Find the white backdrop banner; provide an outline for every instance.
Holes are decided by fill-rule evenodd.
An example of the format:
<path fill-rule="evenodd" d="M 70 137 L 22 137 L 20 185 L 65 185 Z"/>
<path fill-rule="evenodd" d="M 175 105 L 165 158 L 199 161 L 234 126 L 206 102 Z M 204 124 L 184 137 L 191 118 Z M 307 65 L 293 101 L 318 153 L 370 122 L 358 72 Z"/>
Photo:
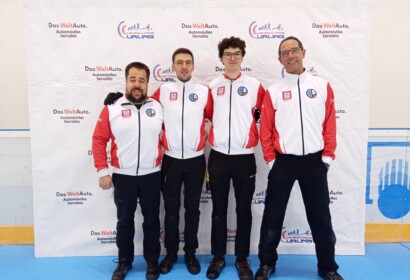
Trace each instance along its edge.
<path fill-rule="evenodd" d="M 116 255 L 116 212 L 111 191 L 103 191 L 98 186 L 98 177 L 93 165 L 91 146 L 91 136 L 106 94 L 112 91 L 125 91 L 124 68 L 131 61 L 142 61 L 152 69 L 148 93 L 152 93 L 161 83 L 176 80 L 171 68 L 171 55 L 176 48 L 186 47 L 194 51 L 195 63 L 194 79 L 206 85 L 214 78 L 224 72 L 218 57 L 217 45 L 224 37 L 237 36 L 245 40 L 247 45 L 242 71 L 260 80 L 266 88 L 274 79 L 284 74 L 277 57 L 277 51 L 280 40 L 291 35 L 300 37 L 306 49 L 305 65 L 307 70 L 329 80 L 334 90 L 337 115 L 337 158 L 329 171 L 329 183 L 333 223 L 337 238 L 336 254 L 364 254 L 365 189 L 367 130 L 370 87 L 370 50 L 371 1 L 309 1 L 309 6 L 303 1 L 197 1 L 114 1 L 100 0 L 78 1 L 45 0 L 31 1 L 25 2 L 28 82 L 33 170 L 35 253 L 37 257 Z M 314 250 L 313 240 L 306 219 L 299 189 L 295 184 L 286 217 L 278 253 L 313 254 Z M 251 253 L 256 254 L 266 191 L 268 170 L 258 145 L 256 152 L 258 170 L 253 205 L 253 220 Z M 205 182 L 201 199 L 201 218 L 199 232 L 199 254 L 210 254 L 211 193 L 206 191 Z M 228 214 L 228 253 L 233 254 L 236 231 L 235 202 L 232 191 Z M 142 241 L 141 216 L 139 206 L 136 215 L 135 253 L 142 255 Z M 183 246 L 183 215 L 181 215 L 181 249 Z M 161 208 L 161 224 L 165 212 Z M 163 242 L 163 227 L 160 238 Z"/>

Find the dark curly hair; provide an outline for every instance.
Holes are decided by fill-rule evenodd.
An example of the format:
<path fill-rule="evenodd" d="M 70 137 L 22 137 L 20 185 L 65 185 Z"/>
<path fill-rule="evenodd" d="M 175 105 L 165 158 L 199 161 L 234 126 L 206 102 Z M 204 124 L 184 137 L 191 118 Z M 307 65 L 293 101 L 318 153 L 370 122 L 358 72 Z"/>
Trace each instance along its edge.
<path fill-rule="evenodd" d="M 243 58 L 244 57 L 246 53 L 245 48 L 246 48 L 246 44 L 245 41 L 237 37 L 232 36 L 229 38 L 225 38 L 218 44 L 219 58 L 222 58 L 224 51 L 225 50 L 229 48 L 238 48 L 241 50 L 242 54 Z"/>

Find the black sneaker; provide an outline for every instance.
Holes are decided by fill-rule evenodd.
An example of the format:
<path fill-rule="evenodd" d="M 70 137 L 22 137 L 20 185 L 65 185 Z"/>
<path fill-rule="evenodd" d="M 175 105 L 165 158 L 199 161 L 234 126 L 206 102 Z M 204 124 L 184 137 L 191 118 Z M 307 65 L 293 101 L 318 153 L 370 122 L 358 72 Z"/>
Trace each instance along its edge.
<path fill-rule="evenodd" d="M 147 264 L 146 279 L 149 280 L 155 280 L 159 278 L 160 272 L 157 260 L 152 262 L 148 262 Z"/>
<path fill-rule="evenodd" d="M 132 266 L 132 261 L 123 258 L 119 260 L 117 266 L 112 275 L 112 280 L 121 280 L 125 279 L 125 277 L 128 271 L 131 270 Z"/>
<path fill-rule="evenodd" d="M 253 273 L 251 269 L 247 260 L 246 259 L 242 260 L 238 260 L 238 258 L 235 262 L 235 266 L 238 272 L 239 279 L 242 280 L 253 280 Z"/>
<path fill-rule="evenodd" d="M 162 260 L 160 264 L 159 269 L 162 274 L 166 274 L 170 272 L 172 269 L 174 264 L 177 260 L 177 255 L 175 254 L 167 254 L 163 260 Z"/>
<path fill-rule="evenodd" d="M 195 255 L 187 255 L 186 253 L 185 257 L 184 257 L 187 269 L 191 274 L 197 274 L 201 271 L 201 267 L 199 262 Z"/>
<path fill-rule="evenodd" d="M 319 276 L 324 279 L 329 280 L 344 280 L 344 278 L 336 271 L 329 271 L 319 270 L 318 273 Z"/>
<path fill-rule="evenodd" d="M 216 258 L 214 257 L 212 261 L 211 261 L 206 274 L 208 279 L 217 279 L 219 276 L 222 270 L 225 266 L 225 259 L 224 257 L 220 258 Z"/>
<path fill-rule="evenodd" d="M 275 266 L 264 265 L 260 265 L 260 266 L 256 273 L 255 274 L 255 280 L 267 280 L 270 276 L 272 274 L 275 272 Z"/>

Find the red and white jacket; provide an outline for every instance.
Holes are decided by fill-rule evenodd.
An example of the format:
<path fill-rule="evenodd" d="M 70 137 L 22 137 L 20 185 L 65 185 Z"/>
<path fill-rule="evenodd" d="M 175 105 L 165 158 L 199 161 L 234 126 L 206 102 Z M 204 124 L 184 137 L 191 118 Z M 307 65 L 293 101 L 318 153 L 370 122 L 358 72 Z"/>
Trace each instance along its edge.
<path fill-rule="evenodd" d="M 111 161 L 110 163 L 113 168 L 113 173 L 135 176 L 149 174 L 160 170 L 160 165 L 163 153 L 160 144 L 160 135 L 162 130 L 163 120 L 163 113 L 161 104 L 155 100 L 148 98 L 139 110 L 124 96 L 111 105 L 105 106 L 101 112 L 93 134 L 92 148 L 95 167 L 96 167 L 100 177 L 109 175 L 107 159 L 107 142 L 111 139 Z"/>
<path fill-rule="evenodd" d="M 257 126 L 254 117 L 254 111 L 256 106 L 260 111 L 265 90 L 259 81 L 241 72 L 235 80 L 230 80 L 228 76 L 223 75 L 213 80 L 209 86 L 211 91 L 213 102 L 212 112 L 213 110 L 212 124 L 209 135 L 209 141 L 213 149 L 219 152 L 230 155 L 254 153 L 254 148 L 257 144 L 259 139 Z"/>
<path fill-rule="evenodd" d="M 211 99 L 209 90 L 206 86 L 192 82 L 193 81 L 183 82 L 178 80 L 174 83 L 166 83 L 160 86 L 151 97 L 161 103 L 163 107 L 164 117 L 164 130 L 161 141 L 165 150 L 165 154 L 171 157 L 181 159 L 186 159 L 195 157 L 204 154 L 205 138 L 205 109 L 207 104 Z"/>
<path fill-rule="evenodd" d="M 305 155 L 323 150 L 322 155 L 322 160 L 328 164 L 335 158 L 336 140 L 336 120 L 333 91 L 329 83 L 325 80 L 319 77 L 314 76 L 307 72 L 303 72 L 302 74 L 298 75 L 286 73 L 285 77 L 271 85 L 267 90 L 262 106 L 260 128 L 261 132 L 261 143 L 265 161 L 271 166 L 275 158 L 275 150 L 282 154 Z"/>

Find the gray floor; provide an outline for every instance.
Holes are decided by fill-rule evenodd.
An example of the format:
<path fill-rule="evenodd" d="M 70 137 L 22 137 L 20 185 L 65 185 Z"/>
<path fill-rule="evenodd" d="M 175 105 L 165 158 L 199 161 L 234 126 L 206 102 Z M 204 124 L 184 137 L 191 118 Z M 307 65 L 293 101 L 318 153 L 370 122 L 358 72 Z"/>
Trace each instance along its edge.
<path fill-rule="evenodd" d="M 113 262 L 114 257 L 75 257 L 53 258 L 34 258 L 34 246 L 28 245 L 2 245 L 0 249 L 0 279 L 88 279 L 111 279 L 111 275 L 116 266 Z M 337 261 L 340 267 L 339 272 L 347 280 L 366 279 L 402 279 L 410 280 L 410 243 L 386 243 L 382 244 L 366 244 L 366 256 L 337 256 Z M 297 255 L 280 255 L 275 274 L 269 279 L 322 279 L 317 276 L 315 256 Z M 197 275 L 192 275 L 187 272 L 182 255 L 172 270 L 168 275 L 161 275 L 159 279 L 206 279 L 205 272 L 211 257 L 210 255 L 198 256 L 202 266 L 202 271 Z M 145 270 L 146 266 L 141 256 L 137 256 L 133 264 L 133 268 L 127 275 L 127 279 L 145 279 Z M 227 256 L 227 265 L 218 279 L 238 279 L 234 265 L 234 256 Z M 259 264 L 257 257 L 253 254 L 250 258 L 252 270 L 255 272 Z"/>

